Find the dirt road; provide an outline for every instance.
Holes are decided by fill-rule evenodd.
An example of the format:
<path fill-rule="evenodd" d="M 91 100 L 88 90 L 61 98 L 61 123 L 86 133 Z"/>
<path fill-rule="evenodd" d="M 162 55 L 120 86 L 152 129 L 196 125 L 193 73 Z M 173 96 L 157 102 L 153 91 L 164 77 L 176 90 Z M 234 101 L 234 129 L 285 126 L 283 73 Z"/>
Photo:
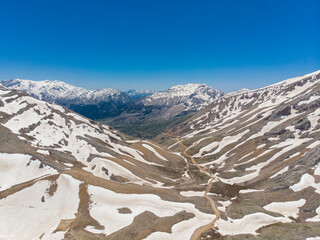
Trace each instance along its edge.
<path fill-rule="evenodd" d="M 179 137 L 166 133 L 166 135 L 176 138 L 180 145 L 181 146 L 185 149 L 183 153 L 183 155 L 189 158 L 192 162 L 200 171 L 200 172 L 204 174 L 210 178 L 208 185 L 204 194 L 204 196 L 210 204 L 211 208 L 216 216 L 211 223 L 201 227 L 196 230 L 193 234 L 190 239 L 192 240 L 196 240 L 200 239 L 202 233 L 206 232 L 212 228 L 213 228 L 215 223 L 220 217 L 220 213 L 216 206 L 216 204 L 213 199 L 208 196 L 208 192 L 209 192 L 212 186 L 212 184 L 215 179 L 215 177 L 210 174 L 202 167 L 195 161 L 194 157 L 189 154 L 188 153 L 188 149 L 189 151 L 190 147 L 188 147 L 181 141 Z"/>

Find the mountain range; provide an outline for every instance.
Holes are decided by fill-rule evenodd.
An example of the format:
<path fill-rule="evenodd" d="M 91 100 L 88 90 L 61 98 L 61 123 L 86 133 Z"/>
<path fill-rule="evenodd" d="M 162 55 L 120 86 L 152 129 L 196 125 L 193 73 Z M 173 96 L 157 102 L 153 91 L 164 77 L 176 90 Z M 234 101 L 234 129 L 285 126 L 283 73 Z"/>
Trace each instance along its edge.
<path fill-rule="evenodd" d="M 106 123 L 130 135 L 147 138 L 153 137 L 168 127 L 174 126 L 201 109 L 205 107 L 218 97 L 223 96 L 222 92 L 214 89 L 204 84 L 191 84 L 175 86 L 163 92 L 156 92 L 149 90 L 142 91 L 136 90 L 130 90 L 124 93 L 114 89 L 89 90 L 82 88 L 73 86 L 60 81 L 37 81 L 16 79 L 0 81 L 2 85 L 8 88 L 23 91 L 38 99 L 62 105 L 88 118 Z"/>
<path fill-rule="evenodd" d="M 152 140 L 147 140 L 130 137 L 108 126 L 84 117 L 63 106 L 37 99 L 23 92 L 0 85 L 0 239 L 174 239 L 210 239 L 231 240 L 254 239 L 317 239 L 320 235 L 320 70 L 256 90 L 245 90 L 211 99 L 209 105 L 193 109 L 194 104 L 185 100 L 179 86 L 167 92 L 172 97 L 169 104 L 178 105 L 183 101 L 187 110 L 196 111 L 191 117 L 160 134 Z M 161 93 L 155 93 L 155 97 L 148 100 L 152 95 L 146 97 L 140 101 L 154 102 L 149 106 L 164 105 Z M 197 98 L 199 103 L 207 98 Z"/>

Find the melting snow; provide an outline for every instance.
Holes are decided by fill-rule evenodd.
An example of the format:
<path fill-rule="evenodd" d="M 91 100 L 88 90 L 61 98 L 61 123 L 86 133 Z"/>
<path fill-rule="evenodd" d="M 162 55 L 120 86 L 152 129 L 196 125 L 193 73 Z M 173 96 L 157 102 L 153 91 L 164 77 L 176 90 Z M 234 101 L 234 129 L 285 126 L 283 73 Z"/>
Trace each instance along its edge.
<path fill-rule="evenodd" d="M 182 191 L 181 190 L 180 195 L 187 197 L 191 197 L 198 196 L 203 197 L 204 195 L 204 191 Z"/>
<path fill-rule="evenodd" d="M 228 221 L 222 220 L 224 219 L 219 219 L 216 224 L 218 228 L 218 232 L 222 235 L 227 235 L 246 234 L 250 234 L 257 235 L 256 230 L 264 226 L 279 222 L 292 222 L 289 219 L 281 217 L 273 217 L 264 213 L 257 212 L 252 214 L 247 215 L 240 219 L 233 219 L 229 218 Z"/>
<path fill-rule="evenodd" d="M 9 188 L 14 185 L 18 184 L 34 179 L 48 175 L 53 174 L 57 174 L 57 171 L 47 166 L 40 168 L 41 161 L 37 160 L 31 160 L 31 155 L 16 154 L 12 154 L 0 153 L 0 190 L 2 191 Z"/>
<path fill-rule="evenodd" d="M 244 190 L 240 190 L 239 193 L 239 194 L 243 194 L 255 192 L 264 192 L 264 189 L 242 189 Z"/>
<path fill-rule="evenodd" d="M 57 189 L 53 196 L 47 195 L 47 190 L 52 183 L 50 181 L 44 180 L 37 182 L 33 185 L 0 200 L 0 226 L 1 238 L 10 239 L 12 235 L 17 239 L 38 239 L 41 234 L 46 233 L 43 237 L 45 240 L 55 230 L 62 219 L 73 219 L 78 208 L 79 200 L 79 186 L 80 182 L 67 175 L 61 175 L 57 180 Z"/>
<path fill-rule="evenodd" d="M 211 222 L 214 217 L 214 215 L 203 213 L 196 209 L 194 205 L 189 203 L 183 203 L 171 202 L 162 200 L 159 196 L 150 194 L 122 194 L 98 187 L 93 186 L 89 186 L 87 191 L 91 194 L 92 205 L 91 203 L 90 215 L 105 227 L 104 234 L 108 235 L 126 226 L 130 225 L 133 221 L 134 217 L 146 211 L 149 211 L 160 217 L 172 216 L 178 212 L 185 211 L 195 214 L 195 217 L 191 219 L 177 223 L 172 228 L 172 233 L 168 233 L 156 232 L 148 236 L 146 239 L 189 239 L 190 237 L 196 229 Z M 123 207 L 127 207 L 133 212 L 130 214 L 120 214 L 117 209 Z"/>
<path fill-rule="evenodd" d="M 303 206 L 306 202 L 306 200 L 305 199 L 301 199 L 296 201 L 278 202 L 273 202 L 263 207 L 267 210 L 273 212 L 277 212 L 285 216 L 286 217 L 292 217 L 297 218 L 299 213 L 299 208 Z"/>
<path fill-rule="evenodd" d="M 45 155 L 50 155 L 50 152 L 48 150 L 44 150 L 41 149 L 37 150 L 37 152 Z"/>
<path fill-rule="evenodd" d="M 316 189 L 316 191 L 315 192 L 320 194 L 320 183 L 315 183 L 315 180 L 313 176 L 307 173 L 306 172 L 301 178 L 300 182 L 289 187 L 295 192 L 297 192 L 302 190 L 308 187 L 312 187 Z"/>
<path fill-rule="evenodd" d="M 284 172 L 288 171 L 289 167 L 290 166 L 286 166 L 286 167 L 282 169 L 270 177 L 270 178 L 274 178 L 279 175 L 283 174 Z"/>
<path fill-rule="evenodd" d="M 142 146 L 151 151 L 159 158 L 165 161 L 169 161 L 168 160 L 158 153 L 154 148 L 147 144 L 142 144 Z"/>

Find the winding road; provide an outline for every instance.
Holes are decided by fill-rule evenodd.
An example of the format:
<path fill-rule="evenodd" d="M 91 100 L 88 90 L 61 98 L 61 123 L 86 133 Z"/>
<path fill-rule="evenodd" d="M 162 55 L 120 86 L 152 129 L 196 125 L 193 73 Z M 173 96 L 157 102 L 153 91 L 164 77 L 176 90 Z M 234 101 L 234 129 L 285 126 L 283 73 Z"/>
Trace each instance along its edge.
<path fill-rule="evenodd" d="M 220 211 L 217 209 L 216 204 L 214 200 L 208 196 L 208 192 L 209 192 L 212 186 L 212 184 L 215 179 L 215 177 L 210 174 L 202 167 L 195 161 L 194 157 L 189 154 L 188 153 L 188 149 L 189 151 L 190 147 L 188 147 L 182 142 L 180 138 L 171 134 L 165 133 L 167 135 L 176 138 L 180 145 L 181 146 L 185 149 L 182 154 L 188 158 L 191 159 L 192 162 L 200 171 L 202 173 L 210 178 L 208 185 L 204 194 L 205 199 L 206 198 L 210 205 L 216 217 L 214 218 L 212 222 L 197 229 L 193 234 L 190 239 L 191 240 L 199 240 L 201 236 L 202 233 L 206 232 L 211 229 L 214 229 L 214 225 L 216 221 L 220 218 Z"/>

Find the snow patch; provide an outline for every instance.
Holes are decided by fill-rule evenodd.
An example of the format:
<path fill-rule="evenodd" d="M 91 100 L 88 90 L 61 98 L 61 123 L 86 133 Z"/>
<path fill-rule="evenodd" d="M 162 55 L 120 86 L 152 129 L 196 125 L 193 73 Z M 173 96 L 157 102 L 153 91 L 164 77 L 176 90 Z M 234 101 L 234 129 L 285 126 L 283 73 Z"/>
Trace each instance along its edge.
<path fill-rule="evenodd" d="M 264 206 L 264 210 L 265 208 L 266 210 L 279 213 L 286 217 L 292 217 L 297 218 L 299 213 L 299 208 L 303 206 L 306 202 L 306 200 L 305 199 L 301 199 L 296 201 L 278 202 L 273 202 L 269 204 Z"/>

